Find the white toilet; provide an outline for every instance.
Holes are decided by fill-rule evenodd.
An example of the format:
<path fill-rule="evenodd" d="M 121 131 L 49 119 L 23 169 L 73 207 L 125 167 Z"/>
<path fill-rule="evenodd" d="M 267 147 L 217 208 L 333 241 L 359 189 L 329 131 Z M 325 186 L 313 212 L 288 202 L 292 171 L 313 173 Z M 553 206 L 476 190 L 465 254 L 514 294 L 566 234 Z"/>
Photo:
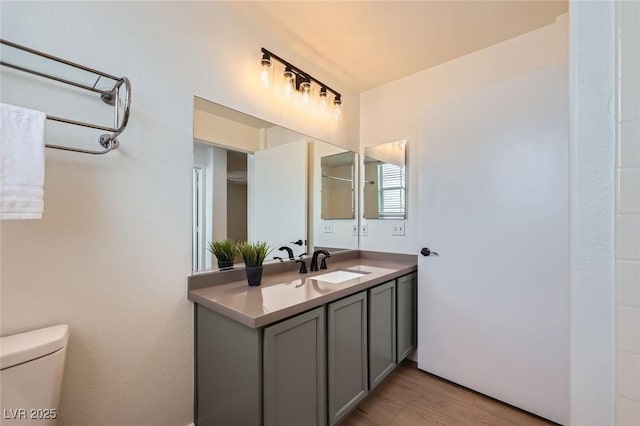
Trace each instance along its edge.
<path fill-rule="evenodd" d="M 68 325 L 58 325 L 50 327 L 17 334 L 0 338 L 0 397 L 1 401 L 0 424 L 5 425 L 18 425 L 22 426 L 33 425 L 54 425 L 58 414 L 58 409 L 68 337 Z"/>

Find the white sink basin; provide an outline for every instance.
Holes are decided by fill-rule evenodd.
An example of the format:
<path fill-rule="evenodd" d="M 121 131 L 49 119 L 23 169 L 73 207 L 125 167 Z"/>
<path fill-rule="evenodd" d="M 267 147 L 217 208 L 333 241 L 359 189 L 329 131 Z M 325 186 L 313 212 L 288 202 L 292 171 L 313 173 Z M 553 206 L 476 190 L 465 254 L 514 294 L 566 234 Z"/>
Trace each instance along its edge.
<path fill-rule="evenodd" d="M 338 284 L 355 278 L 361 277 L 369 273 L 365 272 L 346 270 L 337 270 L 331 272 L 320 275 L 315 276 L 310 278 L 317 280 L 334 284 Z"/>

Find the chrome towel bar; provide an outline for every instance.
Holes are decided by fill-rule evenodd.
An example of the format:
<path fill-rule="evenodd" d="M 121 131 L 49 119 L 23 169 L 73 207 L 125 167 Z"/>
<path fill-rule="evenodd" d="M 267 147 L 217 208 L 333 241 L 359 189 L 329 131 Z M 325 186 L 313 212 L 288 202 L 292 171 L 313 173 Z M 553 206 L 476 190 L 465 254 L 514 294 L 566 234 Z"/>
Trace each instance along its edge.
<path fill-rule="evenodd" d="M 0 65 L 19 71 L 49 79 L 100 94 L 101 99 L 106 103 L 114 107 L 114 125 L 111 127 L 48 115 L 47 119 L 58 122 L 110 132 L 101 135 L 98 141 L 104 150 L 90 150 L 65 146 L 46 144 L 46 147 L 68 151 L 91 154 L 105 154 L 118 147 L 119 143 L 117 137 L 124 131 L 129 120 L 131 101 L 131 83 L 127 77 L 118 77 L 27 47 L 0 38 L 0 43 L 3 47 Z M 20 62 L 21 56 L 28 62 L 28 54 L 47 60 L 44 63 L 47 68 L 51 68 L 51 62 L 64 65 L 64 70 L 77 74 L 80 70 L 83 78 L 93 81 L 93 85 L 36 70 L 15 62 Z M 124 103 L 124 111 L 120 115 L 119 107 Z M 124 93 L 124 102 L 121 98 L 121 88 Z M 6 55 L 11 58 L 5 60 Z"/>

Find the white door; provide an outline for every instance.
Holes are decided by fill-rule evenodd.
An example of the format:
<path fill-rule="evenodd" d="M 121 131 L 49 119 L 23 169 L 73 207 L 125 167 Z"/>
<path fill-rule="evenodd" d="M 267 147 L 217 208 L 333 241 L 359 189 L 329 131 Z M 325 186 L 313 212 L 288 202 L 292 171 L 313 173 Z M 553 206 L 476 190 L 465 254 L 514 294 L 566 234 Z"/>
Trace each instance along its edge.
<path fill-rule="evenodd" d="M 430 105 L 420 113 L 419 174 L 419 211 L 421 245 L 440 255 L 419 256 L 419 368 L 556 422 L 568 424 L 569 335 L 568 328 L 568 72 L 564 66 L 504 81 L 452 99 Z"/>
<path fill-rule="evenodd" d="M 296 255 L 306 251 L 307 225 L 307 142 L 303 140 L 262 150 L 255 153 L 249 164 L 251 181 L 249 185 L 250 225 L 248 232 L 249 239 L 253 241 L 265 241 L 275 250 L 269 257 L 276 256 L 286 257 L 286 252 L 278 252 L 278 248 L 282 246 L 290 246 Z M 302 240 L 302 245 L 296 245 L 292 243 Z"/>

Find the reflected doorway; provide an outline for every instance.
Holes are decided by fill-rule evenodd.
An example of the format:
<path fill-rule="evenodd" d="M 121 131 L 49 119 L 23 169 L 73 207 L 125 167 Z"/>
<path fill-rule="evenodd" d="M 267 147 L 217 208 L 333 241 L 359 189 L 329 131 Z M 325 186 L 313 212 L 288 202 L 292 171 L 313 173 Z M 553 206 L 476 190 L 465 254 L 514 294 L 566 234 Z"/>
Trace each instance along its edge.
<path fill-rule="evenodd" d="M 247 240 L 247 153 L 245 153 L 194 141 L 193 203 L 193 251 L 192 265 L 195 271 L 211 269 L 216 261 L 207 249 L 208 242 L 228 238 L 238 242 Z"/>

